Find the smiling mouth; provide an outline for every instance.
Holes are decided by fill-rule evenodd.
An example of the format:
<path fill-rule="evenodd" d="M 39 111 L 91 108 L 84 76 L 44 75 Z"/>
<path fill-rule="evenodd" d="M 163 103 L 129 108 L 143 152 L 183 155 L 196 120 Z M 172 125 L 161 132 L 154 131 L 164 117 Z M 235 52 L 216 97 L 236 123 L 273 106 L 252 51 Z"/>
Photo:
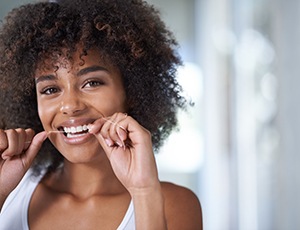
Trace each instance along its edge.
<path fill-rule="evenodd" d="M 69 127 L 61 127 L 57 130 L 62 131 L 63 131 L 64 135 L 69 138 L 71 138 L 81 136 L 87 134 L 89 131 L 89 126 L 87 125 L 81 125 L 83 126 Z"/>

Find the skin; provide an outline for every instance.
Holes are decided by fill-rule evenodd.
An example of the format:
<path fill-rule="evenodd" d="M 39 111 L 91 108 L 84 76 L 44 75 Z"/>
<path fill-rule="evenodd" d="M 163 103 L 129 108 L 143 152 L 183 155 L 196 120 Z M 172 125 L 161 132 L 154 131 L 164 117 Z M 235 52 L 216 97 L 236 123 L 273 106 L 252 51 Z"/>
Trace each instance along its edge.
<path fill-rule="evenodd" d="M 30 229 L 95 229 L 116 229 L 124 217 L 130 201 L 134 204 L 137 229 L 202 229 L 201 208 L 197 197 L 188 189 L 169 183 L 164 183 L 159 181 L 151 140 L 151 134 L 131 117 L 126 115 L 126 94 L 123 86 L 121 74 L 118 69 L 109 63 L 101 60 L 96 51 L 90 51 L 87 56 L 83 57 L 84 65 L 80 65 L 79 54 L 74 54 L 74 64 L 58 65 L 59 69 L 40 68 L 36 72 L 36 81 L 38 108 L 39 115 L 45 131 L 35 135 L 31 129 L 0 130 L 0 148 L 2 159 L 0 159 L 0 208 L 8 195 L 19 182 L 30 166 L 44 140 L 48 137 L 65 158 L 64 165 L 54 173 L 44 177 L 37 187 L 30 202 L 29 213 L 29 223 Z M 58 131 L 65 127 L 81 126 L 86 124 L 89 128 L 88 132 L 68 138 L 62 133 L 55 133 L 50 131 Z"/>

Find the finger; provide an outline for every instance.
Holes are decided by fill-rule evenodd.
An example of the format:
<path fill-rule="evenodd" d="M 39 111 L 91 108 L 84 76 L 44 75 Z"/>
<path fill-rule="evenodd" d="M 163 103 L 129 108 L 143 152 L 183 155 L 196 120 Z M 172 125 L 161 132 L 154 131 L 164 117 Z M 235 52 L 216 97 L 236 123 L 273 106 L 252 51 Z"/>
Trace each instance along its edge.
<path fill-rule="evenodd" d="M 26 150 L 30 145 L 33 138 L 35 134 L 34 130 L 30 129 L 26 129 L 25 131 L 26 133 L 26 137 L 24 145 L 24 150 Z"/>
<path fill-rule="evenodd" d="M 94 136 L 97 138 L 105 153 L 107 154 L 108 158 L 110 158 L 110 153 L 112 148 L 114 148 L 114 143 L 110 140 L 104 138 L 101 134 L 102 133 L 99 133 Z"/>
<path fill-rule="evenodd" d="M 133 118 L 127 115 L 126 119 L 124 119 L 118 123 L 118 127 L 117 131 L 120 139 L 124 140 L 126 147 L 129 146 L 133 146 L 137 144 L 150 144 L 152 138 L 150 137 L 152 136 L 150 132 L 142 126 Z"/>
<path fill-rule="evenodd" d="M 26 133 L 24 129 L 19 128 L 15 130 L 17 135 L 16 137 L 18 141 L 17 148 L 18 146 L 17 150 L 16 154 L 17 152 L 17 154 L 22 152 L 24 149 L 25 142 L 26 138 Z"/>
<path fill-rule="evenodd" d="M 111 147 L 115 144 L 113 139 L 110 136 L 110 130 L 113 129 L 114 123 L 114 118 L 113 116 L 111 117 L 101 118 L 103 122 L 103 124 L 100 130 L 99 129 L 99 133 L 103 138 L 107 146 Z"/>
<path fill-rule="evenodd" d="M 101 118 L 100 118 L 98 119 L 97 120 L 92 123 L 94 124 L 90 124 L 88 128 L 89 129 L 89 133 L 95 134 L 99 132 L 100 132 L 100 129 L 101 131 L 103 125 L 105 122 L 106 121 Z"/>
<path fill-rule="evenodd" d="M 124 127 L 128 127 L 128 123 L 129 119 L 125 119 L 128 117 L 127 113 L 122 114 L 123 117 L 120 120 L 116 125 L 116 129 L 119 137 L 122 141 L 125 141 L 127 139 L 128 135 L 128 130 Z"/>
<path fill-rule="evenodd" d="M 106 120 L 100 118 L 93 122 L 93 124 L 89 125 L 89 133 L 93 134 L 98 140 L 100 144 L 102 147 L 108 145 L 110 146 L 114 144 L 113 143 L 112 140 L 107 140 L 105 141 L 100 131 L 103 133 L 103 125 L 105 124 Z"/>
<path fill-rule="evenodd" d="M 128 133 L 126 129 L 120 124 L 121 125 L 117 126 L 117 133 L 120 140 L 124 142 L 128 137 Z"/>
<path fill-rule="evenodd" d="M 117 147 L 115 146 L 123 147 L 125 146 L 124 141 L 126 139 L 127 135 L 124 135 L 124 131 L 126 133 L 126 129 L 125 129 L 119 125 L 119 122 L 123 121 L 127 116 L 127 114 L 121 113 L 116 113 L 109 117 L 103 117 L 94 122 L 89 128 L 89 132 L 95 135 L 102 135 L 97 139 L 103 141 L 103 143 L 109 147 Z M 118 132 L 118 128 L 120 128 L 124 130 L 119 133 Z"/>
<path fill-rule="evenodd" d="M 124 120 L 124 114 L 122 113 L 116 113 L 113 117 L 114 123 L 110 125 L 109 134 L 109 138 L 120 147 L 124 147 L 125 146 L 124 141 L 125 139 L 120 138 L 119 133 L 118 135 L 118 130 L 120 126 L 120 122 Z"/>
<path fill-rule="evenodd" d="M 27 142 L 27 140 L 31 140 L 34 135 L 34 131 L 32 129 L 28 129 L 24 130 L 24 129 L 19 128 L 17 129 L 13 129 L 7 130 L 5 131 L 7 140 L 7 146 L 5 151 L 3 152 L 2 157 L 4 158 L 13 157 L 11 156 L 22 154 L 25 149 L 27 149 L 30 143 L 30 141 Z"/>
<path fill-rule="evenodd" d="M 8 142 L 6 150 L 5 149 L 2 155 L 3 158 L 7 158 L 21 153 L 19 146 L 19 139 L 17 131 L 13 129 L 8 129 L 10 130 L 5 130 L 5 132 L 7 136 L 7 140 Z"/>
<path fill-rule="evenodd" d="M 6 134 L 4 131 L 5 130 L 0 129 L 0 152 L 3 152 L 8 146 L 8 142 Z"/>
<path fill-rule="evenodd" d="M 28 169 L 32 163 L 35 157 L 39 151 L 43 143 L 47 138 L 47 132 L 45 131 L 39 133 L 34 136 L 31 143 L 29 147 L 26 151 L 25 154 L 22 155 L 22 160 L 24 168 Z"/>

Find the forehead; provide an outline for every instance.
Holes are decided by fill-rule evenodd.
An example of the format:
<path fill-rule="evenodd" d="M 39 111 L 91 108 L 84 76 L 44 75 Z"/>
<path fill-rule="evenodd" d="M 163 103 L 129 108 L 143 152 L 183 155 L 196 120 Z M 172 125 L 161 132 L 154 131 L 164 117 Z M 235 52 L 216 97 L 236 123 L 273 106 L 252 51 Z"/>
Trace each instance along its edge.
<path fill-rule="evenodd" d="M 69 71 L 77 71 L 87 66 L 95 65 L 99 65 L 108 67 L 111 69 L 118 69 L 109 59 L 108 57 L 104 55 L 96 49 L 91 49 L 85 52 L 80 49 L 70 52 L 65 50 L 59 51 L 55 53 L 45 55 L 38 64 L 34 75 L 38 75 L 45 72 L 54 72 L 61 68 L 67 69 Z"/>

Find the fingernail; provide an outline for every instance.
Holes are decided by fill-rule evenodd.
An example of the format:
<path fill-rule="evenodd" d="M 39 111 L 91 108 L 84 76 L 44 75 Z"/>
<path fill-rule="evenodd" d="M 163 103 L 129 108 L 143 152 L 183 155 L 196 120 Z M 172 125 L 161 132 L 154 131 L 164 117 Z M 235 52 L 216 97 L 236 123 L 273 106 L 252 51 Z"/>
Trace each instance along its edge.
<path fill-rule="evenodd" d="M 108 147 L 112 147 L 114 144 L 112 140 L 107 138 L 105 139 L 104 139 Z"/>
<path fill-rule="evenodd" d="M 124 145 L 118 141 L 116 141 L 116 143 L 119 147 L 123 148 Z"/>
<path fill-rule="evenodd" d="M 7 160 L 9 157 L 10 156 L 4 155 L 1 156 L 3 160 Z"/>
<path fill-rule="evenodd" d="M 89 133 L 93 133 L 93 126 L 94 125 L 90 124 L 87 126 L 88 130 Z"/>
<path fill-rule="evenodd" d="M 127 133 L 125 129 L 121 127 L 118 129 L 117 128 L 117 133 L 119 138 L 123 141 L 126 140 L 127 136 Z"/>

